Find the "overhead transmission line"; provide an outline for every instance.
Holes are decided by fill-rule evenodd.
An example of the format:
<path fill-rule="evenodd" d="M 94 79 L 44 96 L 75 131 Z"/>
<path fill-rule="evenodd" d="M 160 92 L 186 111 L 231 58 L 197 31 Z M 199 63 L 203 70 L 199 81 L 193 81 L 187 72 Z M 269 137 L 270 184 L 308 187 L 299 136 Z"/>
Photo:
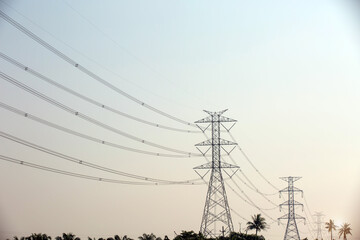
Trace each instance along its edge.
<path fill-rule="evenodd" d="M 70 176 L 81 178 L 89 180 L 93 180 L 103 182 L 132 185 L 171 185 L 171 183 L 157 182 L 156 183 L 150 182 L 144 182 L 128 181 L 99 177 L 71 172 L 62 170 L 56 168 L 52 168 L 41 165 L 36 164 L 21 160 L 20 160 L 2 155 L 0 155 L 0 160 L 11 162 L 17 164 L 46 171 L 60 174 Z M 189 184 L 182 184 L 185 185 L 198 185 L 198 183 L 191 183 Z"/>
<path fill-rule="evenodd" d="M 254 169 L 261 177 L 264 180 L 271 186 L 276 190 L 279 191 L 280 189 L 278 188 L 269 181 L 255 166 L 247 155 L 242 149 L 239 145 L 236 146 L 238 149 L 249 163 Z M 236 141 L 236 140 L 230 132 L 228 132 L 233 141 L 237 142 Z"/>
<path fill-rule="evenodd" d="M 0 17 L 32 39 L 56 55 L 90 77 L 97 81 L 121 95 L 146 108 L 163 116 L 183 124 L 190 126 L 195 126 L 195 124 L 185 121 L 181 119 L 156 108 L 136 98 L 108 82 L 88 69 L 84 67 L 77 62 L 72 59 L 46 42 L 35 34 L 29 30 L 0 10 Z"/>
<path fill-rule="evenodd" d="M 228 187 L 240 198 L 249 205 L 259 210 L 259 211 L 263 211 L 272 210 L 276 209 L 278 207 L 266 208 L 261 208 L 254 203 L 246 194 L 240 186 L 231 178 L 234 184 L 240 191 L 245 197 L 245 198 L 238 193 L 228 182 L 226 182 L 227 186 Z M 266 214 L 265 212 L 264 214 Z"/>
<path fill-rule="evenodd" d="M 120 135 L 131 139 L 138 142 L 154 147 L 172 152 L 180 153 L 181 154 L 185 154 L 189 156 L 194 155 L 200 155 L 200 154 L 188 152 L 168 147 L 148 141 L 132 135 L 122 131 L 118 129 L 103 123 L 86 115 L 79 112 L 41 93 L 36 90 L 31 88 L 26 85 L 7 75 L 1 72 L 0 73 L 0 77 L 12 84 L 23 90 L 24 90 L 33 95 L 65 111 L 86 121 L 103 128 Z"/>
<path fill-rule="evenodd" d="M 76 62 L 40 38 L 29 30 L 24 27 L 13 19 L 0 10 L 0 17 L 1 17 L 16 28 L 53 53 L 89 76 L 115 91 L 120 94 L 137 103 L 159 114 L 169 118 L 180 123 L 191 126 L 196 127 L 196 125 L 173 116 L 162 111 L 145 103 L 130 95 L 113 85 L 96 75 L 84 67 L 83 67 Z M 270 185 L 275 189 L 280 190 L 275 186 L 267 179 L 265 177 L 255 166 L 248 157 L 242 150 L 238 145 L 237 147 L 242 153 L 250 164 L 261 177 Z M 232 138 L 234 137 L 229 133 Z"/>
<path fill-rule="evenodd" d="M 128 147 L 124 146 L 97 138 L 66 128 L 43 119 L 8 105 L 4 103 L 0 102 L 0 108 L 2 108 L 19 115 L 37 122 L 47 126 L 67 133 L 96 143 L 116 148 L 128 151 L 144 154 L 162 157 L 183 158 L 189 158 L 189 156 L 187 155 L 181 155 L 161 153 L 142 150 Z M 193 157 L 202 157 L 200 156 L 190 156 Z"/>
<path fill-rule="evenodd" d="M 278 204 L 277 204 L 272 201 L 264 194 L 258 190 L 258 189 L 250 180 L 244 173 L 240 168 L 239 171 L 250 184 L 253 187 L 251 187 L 246 184 L 245 185 L 249 187 L 252 190 L 260 195 L 271 204 L 276 207 L 278 207 Z M 229 155 L 230 158 L 235 165 L 236 163 L 234 159 L 233 159 L 231 155 Z M 238 178 L 239 179 L 243 182 L 243 180 L 236 174 L 235 174 Z M 270 194 L 273 195 L 274 195 L 274 194 Z M 276 194 L 278 193 L 274 193 Z"/>
<path fill-rule="evenodd" d="M 0 131 L 0 137 L 2 137 L 9 140 L 28 147 L 48 154 L 62 159 L 88 167 L 102 171 L 118 175 L 125 177 L 146 181 L 153 182 L 173 184 L 191 184 L 201 180 L 200 178 L 180 181 L 167 180 L 148 177 L 133 174 L 113 169 L 98 165 L 84 160 L 67 155 L 41 146 L 27 141 L 14 136 L 4 132 Z"/>
<path fill-rule="evenodd" d="M 238 170 L 241 173 L 251 186 L 250 186 L 237 174 L 234 175 L 246 186 L 253 191 L 257 193 L 263 197 L 265 199 L 271 204 L 276 207 L 279 205 L 270 200 L 267 196 L 272 196 L 278 194 L 278 192 L 270 194 L 264 193 L 259 190 L 253 183 L 245 174 L 241 169 L 240 167 Z M 236 166 L 236 162 L 233 157 L 230 154 L 226 155 L 230 158 L 234 165 L 235 164 Z M 209 140 L 209 139 L 206 133 L 204 133 L 205 137 Z M 273 209 L 275 208 L 270 208 Z"/>
<path fill-rule="evenodd" d="M 235 194 L 238 196 L 247 203 L 252 206 L 256 208 L 257 209 L 267 217 L 271 219 L 274 222 L 278 221 L 277 220 L 273 218 L 268 214 L 264 211 L 267 210 L 273 210 L 278 207 L 276 207 L 267 209 L 261 208 L 255 204 L 241 188 L 234 182 L 235 184 L 239 189 L 244 196 L 245 196 L 248 201 L 244 200 L 242 196 L 241 198 L 239 194 Z M 237 191 L 233 190 L 229 185 L 227 186 L 231 188 L 229 189 L 231 189 L 236 192 Z M 281 223 L 282 226 L 285 224 Z"/>
<path fill-rule="evenodd" d="M 59 42 L 71 49 L 75 52 L 92 62 L 94 63 L 101 68 L 114 75 L 126 81 L 140 89 L 145 90 L 155 96 L 159 98 L 165 99 L 167 101 L 171 101 L 179 105 L 183 105 L 170 99 L 165 98 L 153 92 L 149 91 L 149 89 L 147 89 L 139 85 L 119 74 L 110 69 L 97 61 L 96 61 L 70 45 L 41 26 L 14 8 L 10 5 L 5 2 L 5 0 L 0 0 L 1 1 L 8 7 L 34 25 L 51 36 Z M 119 46 L 124 50 L 130 55 L 146 66 L 147 64 L 123 47 Z M 162 75 L 161 73 L 154 69 L 152 70 L 160 75 Z M 186 105 L 183 106 L 190 108 L 192 108 L 190 106 Z M 163 78 L 167 78 L 164 75 Z"/>
<path fill-rule="evenodd" d="M 172 81 L 167 77 L 144 61 L 133 53 L 117 42 L 117 41 L 95 24 L 88 18 L 81 13 L 75 8 L 67 1 L 63 0 L 64 3 L 78 15 L 85 21 L 100 33 L 105 37 L 112 42 L 118 47 L 140 63 L 144 66 L 152 71 L 162 78 L 173 84 L 175 82 L 173 81 Z M 102 66 L 104 68 L 112 73 L 116 75 L 119 75 L 112 71 Z M 186 87 L 184 90 L 187 91 Z M 188 107 L 190 106 L 185 106 Z"/>
<path fill-rule="evenodd" d="M 309 207 L 306 197 L 305 193 L 303 196 L 303 198 L 305 201 L 305 207 L 306 205 L 305 211 L 304 211 L 308 221 L 310 224 L 310 226 L 313 232 L 314 232 L 316 228 L 314 227 L 313 222 L 314 224 L 314 219 L 312 213 L 312 212 Z M 308 211 L 309 215 L 306 213 L 306 209 Z"/>
<path fill-rule="evenodd" d="M 267 208 L 269 209 L 263 208 L 261 208 L 254 203 L 246 194 L 241 188 L 234 180 L 233 178 L 230 178 L 233 182 L 235 185 L 245 197 L 245 198 L 238 193 L 228 182 L 225 182 L 227 186 L 228 187 L 241 199 L 249 205 L 257 209 L 263 213 L 266 216 L 275 221 L 277 221 L 276 220 L 267 214 L 264 210 L 273 210 L 278 207 L 277 206 L 273 208 Z M 206 156 L 204 156 L 207 162 L 210 162 Z M 205 133 L 206 138 L 208 138 L 206 134 Z M 202 178 L 203 180 L 203 177 Z"/>
<path fill-rule="evenodd" d="M 79 93 L 53 80 L 28 67 L 17 61 L 5 54 L 0 52 L 0 57 L 8 62 L 42 80 L 66 92 L 83 100 L 96 106 L 109 111 L 116 114 L 130 119 L 145 124 L 155 127 L 174 131 L 190 133 L 201 133 L 201 131 L 183 129 L 171 127 L 156 123 L 145 120 L 128 114 L 120 111 L 112 107 L 106 105 L 86 96 Z"/>

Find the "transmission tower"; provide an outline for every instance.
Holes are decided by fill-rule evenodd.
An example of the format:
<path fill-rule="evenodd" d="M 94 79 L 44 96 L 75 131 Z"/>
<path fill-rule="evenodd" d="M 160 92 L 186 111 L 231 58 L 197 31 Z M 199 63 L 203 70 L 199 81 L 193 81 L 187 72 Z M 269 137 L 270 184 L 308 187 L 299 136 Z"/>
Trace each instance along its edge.
<path fill-rule="evenodd" d="M 300 240 L 299 232 L 297 227 L 296 220 L 297 219 L 303 219 L 305 223 L 305 218 L 295 213 L 295 206 L 298 205 L 303 207 L 304 209 L 303 204 L 302 204 L 294 200 L 294 193 L 297 192 L 301 192 L 303 195 L 303 191 L 295 187 L 294 186 L 294 182 L 300 179 L 302 177 L 283 177 L 279 179 L 281 179 L 287 182 L 288 182 L 288 187 L 283 189 L 279 191 L 281 197 L 281 193 L 286 192 L 288 193 L 288 200 L 283 203 L 279 205 L 281 212 L 281 210 L 283 206 L 287 206 L 288 208 L 288 213 L 278 219 L 279 223 L 281 219 L 287 219 L 288 221 L 284 238 L 284 240 Z"/>
<path fill-rule="evenodd" d="M 322 234 L 322 225 L 324 222 L 322 220 L 322 216 L 323 218 L 324 214 L 320 212 L 314 212 L 316 213 L 312 216 L 315 216 L 316 218 L 316 222 L 315 222 L 317 226 L 317 238 L 315 239 L 321 240 L 323 239 Z"/>
<path fill-rule="evenodd" d="M 211 126 L 212 138 L 195 145 L 200 152 L 205 156 L 208 151 L 212 148 L 212 161 L 194 168 L 194 170 L 203 178 L 210 170 L 211 172 L 205 204 L 203 213 L 200 231 L 205 237 L 215 237 L 220 235 L 220 233 L 224 236 L 229 234 L 234 231 L 230 210 L 224 184 L 222 172 L 223 171 L 231 178 L 240 167 L 233 165 L 221 161 L 221 150 L 225 151 L 228 156 L 235 147 L 236 143 L 229 141 L 220 138 L 221 126 L 228 131 L 235 125 L 236 121 L 221 115 L 227 110 L 225 110 L 218 112 L 211 112 L 203 110 L 210 116 L 195 122 L 200 129 L 204 132 Z M 203 175 L 201 175 L 196 171 L 201 169 L 207 169 L 207 172 Z M 223 169 L 229 169 L 234 171 L 231 175 Z M 199 147 L 208 147 L 206 151 L 201 151 Z M 228 123 L 232 124 L 228 129 L 223 123 Z M 226 145 L 234 147 L 228 151 L 225 147 Z M 204 127 L 201 127 L 197 124 L 208 124 Z M 218 232 L 217 225 L 222 230 Z"/>

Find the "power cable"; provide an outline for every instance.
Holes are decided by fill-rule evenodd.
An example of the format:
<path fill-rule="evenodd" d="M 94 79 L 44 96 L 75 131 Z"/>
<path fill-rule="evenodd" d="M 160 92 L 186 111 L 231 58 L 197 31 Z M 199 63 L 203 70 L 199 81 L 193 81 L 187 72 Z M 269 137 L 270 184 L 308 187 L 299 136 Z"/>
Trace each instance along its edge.
<path fill-rule="evenodd" d="M 231 178 L 234 184 L 240 191 L 245 197 L 247 199 L 245 199 L 239 195 L 236 191 L 232 189 L 236 194 L 238 196 L 244 201 L 251 206 L 255 207 L 257 209 L 263 213 L 270 218 L 272 218 L 263 211 L 272 210 L 273 210 L 277 208 L 278 206 L 273 207 L 269 208 L 261 208 L 254 203 L 250 198 L 243 190 L 234 180 L 235 179 Z M 230 188 L 231 188 L 228 183 L 227 183 Z M 276 219 L 271 219 L 274 220 Z"/>
<path fill-rule="evenodd" d="M 253 188 L 252 188 L 245 183 L 245 185 L 249 187 L 252 190 L 260 195 L 271 204 L 276 207 L 278 207 L 278 204 L 275 203 L 268 198 L 265 193 L 260 192 L 256 186 L 250 180 L 244 173 L 240 168 L 239 171 L 250 184 Z M 236 162 L 235 161 L 231 155 L 228 155 L 229 157 L 236 166 Z M 244 182 L 237 174 L 236 175 L 240 181 Z M 275 195 L 274 194 L 270 194 L 273 195 Z M 274 193 L 276 194 L 278 193 Z"/>
<path fill-rule="evenodd" d="M 280 189 L 278 188 L 269 181 L 255 166 L 247 155 L 238 144 L 237 146 L 238 150 L 242 153 L 245 158 L 254 169 L 263 179 L 264 180 L 271 186 L 276 190 L 279 191 Z M 236 142 L 236 140 L 230 132 L 228 132 L 233 141 Z"/>
<path fill-rule="evenodd" d="M 312 212 L 309 207 L 306 196 L 306 194 L 303 194 L 303 197 L 305 201 L 305 205 L 312 219 L 313 222 L 314 220 L 312 216 Z"/>
<path fill-rule="evenodd" d="M 171 185 L 168 183 L 160 183 L 140 182 L 128 181 L 105 178 L 87 175 L 76 173 L 48 167 L 41 165 L 36 164 L 21 160 L 1 155 L 0 154 L 0 159 L 4 161 L 6 161 L 18 164 L 25 166 L 42 170 L 46 171 L 60 174 L 70 176 L 76 177 L 89 180 L 93 180 L 103 182 L 122 184 L 133 185 Z M 190 184 L 186 184 L 189 185 L 197 185 L 196 183 L 192 183 Z"/>
<path fill-rule="evenodd" d="M 186 121 L 164 112 L 136 98 L 120 89 L 97 75 L 81 65 L 66 55 L 49 44 L 40 38 L 32 32 L 17 22 L 2 11 L 0 9 L 0 17 L 32 39 L 59 57 L 84 73 L 95 80 L 99 82 L 123 96 L 144 107 L 148 108 L 150 110 L 168 118 L 183 124 L 191 126 L 196 127 L 196 125 Z"/>
<path fill-rule="evenodd" d="M 0 136 L 9 140 L 28 147 L 48 154 L 68 161 L 82 165 L 88 167 L 106 172 L 111 173 L 130 178 L 146 181 L 152 182 L 156 182 L 160 183 L 160 182 L 172 184 L 189 184 L 201 180 L 200 178 L 181 181 L 176 181 L 159 179 L 141 176 L 120 171 L 94 164 L 87 161 L 66 155 L 41 146 L 27 141 L 1 131 L 0 132 Z"/>
<path fill-rule="evenodd" d="M 148 121 L 128 114 L 120 111 L 112 107 L 106 105 L 88 97 L 77 92 L 69 88 L 68 88 L 61 84 L 43 75 L 27 66 L 26 66 L 10 57 L 5 54 L 0 52 L 0 57 L 10 63 L 40 79 L 72 95 L 82 99 L 85 101 L 90 103 L 103 109 L 107 110 L 116 114 L 136 121 L 142 123 L 155 127 L 161 128 L 174 131 L 192 133 L 201 133 L 201 131 L 190 130 L 184 129 L 175 128 Z"/>
<path fill-rule="evenodd" d="M 0 0 L 1 1 L 8 7 L 34 25 L 51 36 L 59 42 L 71 49 L 75 52 L 92 62 L 101 68 L 112 74 L 137 87 L 138 88 L 150 93 L 155 96 L 159 98 L 161 98 L 167 101 L 171 101 L 179 105 L 182 105 L 189 108 L 193 108 L 192 107 L 187 105 L 181 104 L 170 99 L 165 98 L 153 92 L 149 91 L 149 89 L 147 89 L 129 80 L 123 76 L 115 72 L 98 62 L 73 47 L 59 38 L 26 16 L 14 8 L 3 0 Z M 134 55 L 124 48 L 124 49 L 127 53 L 135 58 L 137 57 Z M 143 62 L 142 63 L 140 58 L 138 59 L 141 63 L 146 65 L 147 64 Z M 155 69 L 152 69 L 156 72 L 161 75 L 160 72 L 156 71 Z M 124 47 L 119 46 L 122 48 Z M 163 78 L 165 78 L 164 75 Z"/>
<path fill-rule="evenodd" d="M 275 207 L 267 208 L 260 208 L 263 210 L 272 210 L 277 208 L 279 206 L 264 195 L 260 193 L 262 192 L 260 192 L 255 190 L 255 192 L 259 194 L 266 200 Z M 245 183 L 245 185 L 249 187 L 236 173 L 235 175 L 241 182 Z M 238 170 L 243 176 L 247 178 L 244 174 L 241 169 L 238 169 Z M 232 159 L 233 163 L 236 164 L 236 163 L 233 158 L 229 154 L 230 159 Z M 243 190 L 239 187 L 237 183 L 236 184 L 239 189 L 239 190 L 243 192 Z M 235 184 L 235 180 L 232 178 L 231 178 L 234 182 Z M 256 207 L 258 206 L 253 206 Z"/>
<path fill-rule="evenodd" d="M 162 157 L 183 158 L 189 158 L 189 156 L 185 155 L 180 155 L 160 153 L 142 150 L 128 147 L 124 146 L 111 142 L 110 142 L 87 135 L 61 126 L 35 116 L 23 111 L 8 105 L 4 103 L 0 102 L 0 107 L 9 111 L 27 118 L 47 126 L 67 133 L 93 142 L 124 150 L 138 153 L 156 156 Z M 193 157 L 200 157 L 203 155 L 198 155 L 200 156 L 190 156 Z"/>
<path fill-rule="evenodd" d="M 112 38 L 109 34 L 106 33 L 89 19 L 89 18 L 86 17 L 71 5 L 68 1 L 64 0 L 62 1 L 74 12 L 78 15 L 86 22 L 99 32 L 105 37 L 109 40 L 115 45 L 125 52 L 144 66 L 151 70 L 151 71 L 155 73 L 162 78 L 166 80 L 172 84 L 174 84 L 174 81 L 169 80 L 169 78 L 165 76 L 157 70 L 155 69 L 147 63 L 145 62 L 133 53 L 131 52 Z M 110 71 L 110 72 L 114 73 L 111 71 Z M 185 106 L 188 107 L 190 106 Z"/>
<path fill-rule="evenodd" d="M 150 146 L 177 153 L 186 154 L 190 156 L 194 154 L 199 156 L 200 154 L 193 153 L 168 147 L 161 145 L 145 140 L 124 132 L 118 129 L 103 123 L 86 115 L 79 112 L 41 93 L 33 89 L 11 77 L 1 72 L 0 73 L 0 77 L 12 84 L 45 101 L 69 113 L 93 124 L 123 136 Z"/>
<path fill-rule="evenodd" d="M 273 196 L 278 194 L 278 192 L 272 193 L 264 193 L 257 188 L 250 179 L 246 176 L 244 172 L 241 169 L 239 170 L 240 172 L 251 186 L 252 186 L 252 188 L 250 187 L 251 190 L 253 190 L 259 194 L 263 196 L 269 201 L 271 201 L 265 196 Z"/>
<path fill-rule="evenodd" d="M 260 191 L 258 189 L 250 180 L 244 173 L 241 169 L 240 167 L 238 170 L 245 178 L 251 185 L 253 187 L 248 186 L 245 181 L 243 181 L 238 174 L 235 174 L 235 176 L 249 188 L 254 191 L 260 195 L 265 199 L 271 204 L 276 207 L 265 209 L 263 207 L 263 210 L 272 210 L 278 207 L 278 205 L 269 199 L 266 195 L 274 195 L 279 193 L 267 194 L 263 193 Z M 227 155 L 236 166 L 236 163 L 233 157 L 229 154 Z M 206 133 L 204 133 L 205 137 L 209 140 L 209 138 Z M 241 189 L 240 189 L 241 191 L 243 190 Z M 233 178 L 232 180 L 234 181 Z"/>

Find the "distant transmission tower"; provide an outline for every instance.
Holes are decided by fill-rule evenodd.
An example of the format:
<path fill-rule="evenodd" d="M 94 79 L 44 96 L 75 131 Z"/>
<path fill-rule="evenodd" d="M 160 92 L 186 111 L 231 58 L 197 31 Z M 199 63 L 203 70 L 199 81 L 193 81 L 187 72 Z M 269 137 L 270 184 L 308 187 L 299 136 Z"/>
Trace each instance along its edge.
<path fill-rule="evenodd" d="M 315 216 L 316 218 L 316 222 L 315 222 L 317 226 L 317 238 L 315 239 L 321 240 L 323 239 L 322 234 L 322 224 L 325 222 L 322 222 L 322 217 L 325 215 L 320 212 L 314 212 L 316 213 L 312 216 Z"/>
<path fill-rule="evenodd" d="M 282 192 L 287 192 L 288 194 L 288 201 L 283 202 L 285 203 L 280 204 L 280 210 L 281 212 L 282 206 L 288 206 L 288 214 L 286 214 L 278 219 L 280 223 L 281 218 L 282 219 L 287 219 L 288 221 L 284 238 L 284 240 L 300 240 L 300 238 L 296 222 L 296 219 L 303 219 L 305 222 L 305 218 L 295 213 L 295 206 L 298 205 L 303 207 L 303 204 L 300 203 L 294 200 L 294 193 L 297 192 L 301 192 L 303 195 L 303 191 L 295 187 L 294 186 L 294 182 L 300 179 L 302 177 L 283 177 L 279 179 L 281 179 L 288 182 L 288 187 L 283 189 L 284 190 L 279 190 L 280 196 Z"/>
<path fill-rule="evenodd" d="M 200 152 L 204 155 L 212 148 L 212 161 L 194 168 L 194 170 L 203 178 L 211 169 L 211 172 L 203 215 L 201 225 L 200 232 L 206 237 L 215 237 L 220 235 L 220 233 L 224 236 L 229 234 L 234 231 L 233 225 L 223 179 L 222 170 L 226 168 L 235 169 L 235 171 L 231 176 L 224 170 L 225 173 L 231 177 L 240 167 L 226 163 L 221 162 L 221 149 L 225 151 L 228 156 L 235 147 L 235 146 L 228 152 L 224 147 L 224 145 L 238 145 L 236 143 L 221 139 L 220 136 L 220 132 L 221 126 L 228 131 L 235 125 L 237 121 L 223 116 L 222 115 L 226 110 L 215 112 L 204 111 L 210 115 L 205 118 L 195 122 L 200 129 L 204 132 L 211 126 L 212 138 L 195 145 Z M 200 169 L 209 169 L 203 176 L 196 171 Z M 202 146 L 209 146 L 206 151 L 202 151 L 198 148 Z M 224 123 L 231 123 L 232 125 L 228 128 L 225 127 Z M 204 127 L 201 127 L 197 124 L 206 124 L 208 125 Z"/>

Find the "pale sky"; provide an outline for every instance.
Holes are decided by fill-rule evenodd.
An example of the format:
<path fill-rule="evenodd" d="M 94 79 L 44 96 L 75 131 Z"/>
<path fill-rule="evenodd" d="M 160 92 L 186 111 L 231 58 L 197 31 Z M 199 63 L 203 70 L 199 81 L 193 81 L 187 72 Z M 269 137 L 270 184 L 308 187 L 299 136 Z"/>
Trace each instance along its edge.
<path fill-rule="evenodd" d="M 303 216 L 321 212 L 325 215 L 324 220 L 334 219 L 336 224 L 350 223 L 354 234 L 347 239 L 360 240 L 359 202 L 360 172 L 360 10 L 355 0 L 287 1 L 283 0 L 261 1 L 64 1 L 10 1 L 0 0 L 0 10 L 63 53 L 125 92 L 156 108 L 192 123 L 206 116 L 202 109 L 213 111 L 229 109 L 224 115 L 239 121 L 231 131 L 240 146 L 263 175 L 280 190 L 288 185 L 278 177 L 297 176 L 303 177 L 294 185 L 304 191 L 305 199 L 296 194 L 296 200 L 307 205 L 303 213 L 299 207 L 295 212 Z M 183 230 L 199 231 L 207 189 L 206 185 L 136 186 L 101 182 L 60 175 L 3 161 L 0 164 L 0 239 L 15 236 L 26 236 L 34 232 L 42 232 L 55 237 L 64 232 L 72 232 L 83 239 L 90 237 L 108 237 L 116 234 L 129 236 L 135 239 L 143 233 L 153 233 L 161 237 L 167 235 L 172 238 Z M 0 108 L 0 131 L 52 150 L 117 170 L 148 177 L 180 181 L 199 177 L 192 168 L 207 162 L 203 157 L 175 158 L 151 156 L 113 148 L 86 140 L 54 129 Z M 192 129 L 184 125 L 159 115 L 120 95 L 79 71 L 0 18 L 0 52 L 63 85 L 106 105 L 142 119 L 176 128 Z M 22 83 L 80 112 L 132 135 L 164 146 L 190 152 L 197 152 L 195 144 L 205 140 L 205 136 L 197 133 L 181 133 L 153 127 L 119 116 L 99 108 L 44 82 L 0 58 L 0 71 Z M 154 152 L 177 154 L 140 143 L 91 124 L 52 105 L 22 90 L 0 78 L 0 102 L 54 123 L 91 136 L 128 147 Z M 0 155 L 67 171 L 106 178 L 138 181 L 74 164 L 27 147 L 0 137 Z M 230 206 L 235 230 L 244 230 L 246 221 L 236 214 L 249 219 L 261 211 L 245 202 L 237 195 L 244 196 L 231 179 L 226 187 Z M 277 191 L 261 178 L 237 148 L 232 155 L 239 167 L 261 192 L 272 194 Z M 282 239 L 285 229 L 272 221 L 287 213 L 276 208 L 272 210 L 263 210 L 270 229 L 262 233 L 267 240 Z M 272 204 L 234 177 L 241 190 L 260 208 L 275 208 Z M 298 222 L 301 238 L 316 236 L 316 232 L 308 233 L 316 224 Z M 284 201 L 275 194 L 267 197 L 276 205 Z M 232 140 L 228 133 L 223 133 L 222 138 Z M 330 238 L 323 231 L 324 239 Z M 232 163 L 226 156 L 223 160 Z"/>

